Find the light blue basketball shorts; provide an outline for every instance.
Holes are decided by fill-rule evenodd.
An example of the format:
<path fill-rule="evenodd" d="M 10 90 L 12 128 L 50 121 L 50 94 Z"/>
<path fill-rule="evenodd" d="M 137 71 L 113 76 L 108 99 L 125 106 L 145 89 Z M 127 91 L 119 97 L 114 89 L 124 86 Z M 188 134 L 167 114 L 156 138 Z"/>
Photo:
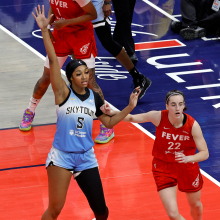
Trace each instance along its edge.
<path fill-rule="evenodd" d="M 50 166 L 51 164 L 56 166 L 64 168 L 68 170 L 73 173 L 79 172 L 85 170 L 96 167 L 98 167 L 97 159 L 96 159 L 94 151 L 94 148 L 92 148 L 86 152 L 84 153 L 78 154 L 61 151 L 54 147 L 53 146 L 48 154 L 48 157 L 46 161 L 46 167 Z"/>

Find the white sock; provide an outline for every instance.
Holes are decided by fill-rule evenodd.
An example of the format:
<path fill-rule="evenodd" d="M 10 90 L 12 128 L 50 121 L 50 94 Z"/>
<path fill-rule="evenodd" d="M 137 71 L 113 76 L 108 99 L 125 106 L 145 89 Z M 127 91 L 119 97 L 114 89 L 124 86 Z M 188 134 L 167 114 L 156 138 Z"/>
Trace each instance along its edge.
<path fill-rule="evenodd" d="M 30 99 L 30 100 L 29 104 L 28 109 L 30 109 L 30 112 L 31 110 L 34 114 L 35 112 L 35 110 L 37 106 L 41 99 L 37 99 L 33 98 L 33 95 Z"/>

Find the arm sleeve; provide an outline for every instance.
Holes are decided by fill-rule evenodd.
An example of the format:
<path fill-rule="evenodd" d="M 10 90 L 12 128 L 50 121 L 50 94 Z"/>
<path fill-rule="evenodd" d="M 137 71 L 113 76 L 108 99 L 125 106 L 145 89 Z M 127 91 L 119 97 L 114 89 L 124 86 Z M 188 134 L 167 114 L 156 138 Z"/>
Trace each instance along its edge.
<path fill-rule="evenodd" d="M 79 5 L 80 7 L 84 7 L 86 5 L 91 1 L 89 0 L 75 0 Z"/>
<path fill-rule="evenodd" d="M 101 116 L 103 113 L 100 109 L 100 108 L 104 103 L 99 94 L 95 92 L 93 92 L 95 101 L 96 109 L 96 115 L 95 113 L 96 117 L 97 117 Z"/>

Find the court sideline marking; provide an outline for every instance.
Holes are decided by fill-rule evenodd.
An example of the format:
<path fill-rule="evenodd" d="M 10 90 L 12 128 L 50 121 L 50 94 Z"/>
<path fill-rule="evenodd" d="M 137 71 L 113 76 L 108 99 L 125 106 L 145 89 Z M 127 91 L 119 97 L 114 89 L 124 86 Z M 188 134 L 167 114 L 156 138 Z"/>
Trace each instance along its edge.
<path fill-rule="evenodd" d="M 155 9 L 163 14 L 169 18 L 174 21 L 180 21 L 177 19 L 173 16 L 168 13 L 162 9 L 160 8 L 159 7 L 148 0 L 141 0 L 143 1 Z"/>
<path fill-rule="evenodd" d="M 33 48 L 26 43 L 15 35 L 1 25 L 0 24 L 0 29 L 2 30 L 10 36 L 16 40 L 20 43 L 25 47 L 31 51 L 42 59 L 44 60 L 47 58 Z M 136 123 L 132 123 L 132 124 L 144 133 L 150 137 L 155 140 L 155 136 L 148 131 L 140 125 Z M 218 186 L 220 187 L 220 182 L 219 182 L 204 171 L 201 169 L 200 169 L 202 174 L 207 178 Z M 118 109 L 109 103 L 109 104 L 113 110 L 118 110 Z M 65 73 L 61 68 L 61 73 L 65 75 Z M 145 1 L 147 3 L 149 2 L 146 0 L 142 0 Z M 157 7 L 158 6 L 155 6 L 159 9 L 161 9 Z M 152 4 L 151 2 L 150 6 Z"/>

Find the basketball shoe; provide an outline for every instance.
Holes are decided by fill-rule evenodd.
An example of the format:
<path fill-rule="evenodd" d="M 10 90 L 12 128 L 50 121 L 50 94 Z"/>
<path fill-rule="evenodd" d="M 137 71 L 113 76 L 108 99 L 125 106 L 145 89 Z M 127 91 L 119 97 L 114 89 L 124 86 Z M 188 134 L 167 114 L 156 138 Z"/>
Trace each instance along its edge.
<path fill-rule="evenodd" d="M 171 31 L 173 31 L 175 33 L 179 33 L 181 31 L 182 27 L 182 22 L 178 21 L 172 21 L 171 24 Z"/>
<path fill-rule="evenodd" d="M 114 130 L 113 128 L 111 129 L 106 128 L 101 122 L 100 127 L 100 131 L 99 135 L 95 138 L 95 142 L 98 143 L 108 143 L 114 136 Z"/>
<path fill-rule="evenodd" d="M 20 124 L 19 129 L 22 131 L 29 131 L 31 128 L 31 124 L 34 118 L 35 114 L 36 113 L 34 113 L 27 108 L 24 112 L 23 118 Z"/>
<path fill-rule="evenodd" d="M 150 79 L 145 76 L 141 74 L 140 74 L 139 78 L 133 80 L 134 86 L 135 89 L 136 87 L 140 86 L 141 93 L 139 95 L 138 99 L 140 99 L 144 96 L 146 91 L 150 86 L 152 82 Z"/>
<path fill-rule="evenodd" d="M 186 40 L 191 40 L 197 38 L 201 38 L 206 36 L 206 30 L 205 28 L 197 27 L 189 27 L 185 28 L 180 31 L 180 35 Z"/>

